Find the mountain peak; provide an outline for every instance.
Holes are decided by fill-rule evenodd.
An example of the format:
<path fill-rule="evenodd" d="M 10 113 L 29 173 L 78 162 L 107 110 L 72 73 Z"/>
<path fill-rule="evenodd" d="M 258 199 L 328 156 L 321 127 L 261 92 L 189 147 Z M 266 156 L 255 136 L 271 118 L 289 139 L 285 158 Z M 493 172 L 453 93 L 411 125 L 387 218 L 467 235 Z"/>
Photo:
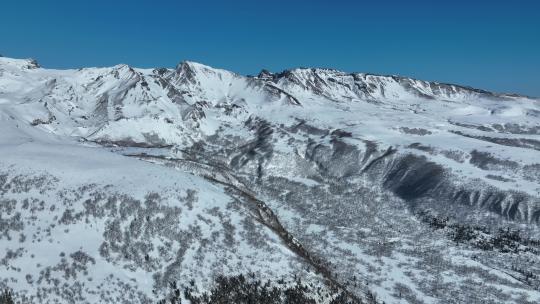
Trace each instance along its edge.
<path fill-rule="evenodd" d="M 198 62 L 187 60 L 185 60 L 181 62 L 176 66 L 176 70 L 177 72 L 186 71 L 193 71 L 191 72 L 200 71 L 218 70 L 220 70 Z"/>
<path fill-rule="evenodd" d="M 39 68 L 41 67 L 38 62 L 34 59 L 30 58 L 26 59 L 17 59 L 6 57 L 0 56 L 0 66 L 9 66 L 21 69 L 34 69 Z"/>
<path fill-rule="evenodd" d="M 256 78 L 262 79 L 263 80 L 272 81 L 275 75 L 275 74 L 266 69 L 262 69 L 259 73 Z"/>

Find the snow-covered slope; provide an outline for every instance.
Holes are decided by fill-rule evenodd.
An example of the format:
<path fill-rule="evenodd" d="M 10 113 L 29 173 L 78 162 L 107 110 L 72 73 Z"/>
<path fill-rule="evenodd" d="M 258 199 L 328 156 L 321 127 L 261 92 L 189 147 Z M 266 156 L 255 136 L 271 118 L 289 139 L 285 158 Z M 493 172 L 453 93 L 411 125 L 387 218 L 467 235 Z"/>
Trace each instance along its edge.
<path fill-rule="evenodd" d="M 276 73 L 265 71 L 253 78 L 187 61 L 172 69 L 137 69 L 125 65 L 74 70 L 44 70 L 34 61 L 0 57 L 0 163 L 1 243 L 0 283 L 36 301 L 46 303 L 80 296 L 91 303 L 116 302 L 127 287 L 134 292 L 131 302 L 153 302 L 161 295 L 156 291 L 171 282 L 193 279 L 204 286 L 213 274 L 262 272 L 264 277 L 301 276 L 318 284 L 330 281 L 362 299 L 368 289 L 387 303 L 421 303 L 534 302 L 540 300 L 540 280 L 533 274 L 539 269 L 538 246 L 540 214 L 540 100 L 516 95 L 497 94 L 475 89 L 401 77 L 339 72 L 331 69 L 297 69 Z M 519 237 L 508 239 L 506 232 L 520 229 Z"/>

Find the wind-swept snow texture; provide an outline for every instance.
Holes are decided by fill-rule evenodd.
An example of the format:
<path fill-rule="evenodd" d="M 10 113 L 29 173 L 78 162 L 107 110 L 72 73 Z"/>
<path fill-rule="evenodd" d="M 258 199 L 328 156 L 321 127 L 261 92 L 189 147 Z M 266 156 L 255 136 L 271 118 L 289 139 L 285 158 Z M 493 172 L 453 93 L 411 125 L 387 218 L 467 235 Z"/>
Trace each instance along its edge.
<path fill-rule="evenodd" d="M 0 287 L 10 287 L 22 303 L 154 303 L 163 296 L 170 282 L 186 284 L 192 280 L 203 289 L 215 276 L 255 272 L 265 279 L 298 277 L 321 286 L 340 288 L 362 300 L 368 290 L 387 303 L 539 303 L 540 299 L 540 232 L 540 100 L 529 97 L 488 92 L 460 86 L 397 77 L 343 72 L 327 69 L 294 69 L 275 74 L 265 71 L 253 78 L 191 62 L 183 62 L 174 69 L 138 69 L 123 65 L 73 70 L 42 69 L 35 61 L 0 57 Z"/>

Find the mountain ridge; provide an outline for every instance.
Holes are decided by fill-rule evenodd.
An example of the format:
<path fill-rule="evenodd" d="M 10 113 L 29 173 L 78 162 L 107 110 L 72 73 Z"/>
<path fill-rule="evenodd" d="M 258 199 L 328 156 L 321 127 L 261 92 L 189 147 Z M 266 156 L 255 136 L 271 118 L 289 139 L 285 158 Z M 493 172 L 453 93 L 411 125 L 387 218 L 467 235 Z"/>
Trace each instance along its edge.
<path fill-rule="evenodd" d="M 125 66 L 132 69 L 145 70 L 158 70 L 162 69 L 169 70 L 179 70 L 183 64 L 197 66 L 201 68 L 230 73 L 237 76 L 252 78 L 260 78 L 261 74 L 266 74 L 267 76 L 282 77 L 287 74 L 296 71 L 304 71 L 308 70 L 315 71 L 329 71 L 336 72 L 348 76 L 371 76 L 381 78 L 391 78 L 397 80 L 409 80 L 415 82 L 420 82 L 429 83 L 435 85 L 448 86 L 479 93 L 502 97 L 521 97 L 539 100 L 540 98 L 523 94 L 512 92 L 498 92 L 486 89 L 482 89 L 469 85 L 455 83 L 442 81 L 428 80 L 396 74 L 385 74 L 366 72 L 347 72 L 335 68 L 327 67 L 304 67 L 288 68 L 278 72 L 271 72 L 266 69 L 262 69 L 257 76 L 249 75 L 245 75 L 224 69 L 220 68 L 216 68 L 193 60 L 186 59 L 179 62 L 175 68 L 158 67 L 152 68 L 140 68 L 127 64 L 118 64 L 114 66 Z M 38 61 L 32 58 L 22 59 L 15 59 L 4 56 L 0 56 L 2 58 L 14 60 L 27 61 L 29 66 L 42 67 L 38 62 Z M 84 67 L 87 69 L 98 68 L 106 68 L 109 66 L 103 66 L 99 67 Z M 68 68 L 62 70 L 85 69 L 83 68 Z"/>

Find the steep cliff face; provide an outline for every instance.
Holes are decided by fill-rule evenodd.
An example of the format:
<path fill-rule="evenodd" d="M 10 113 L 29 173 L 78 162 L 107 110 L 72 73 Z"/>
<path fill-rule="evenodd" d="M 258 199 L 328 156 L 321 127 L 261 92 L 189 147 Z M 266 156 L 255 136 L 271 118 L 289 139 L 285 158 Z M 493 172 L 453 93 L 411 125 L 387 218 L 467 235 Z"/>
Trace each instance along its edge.
<path fill-rule="evenodd" d="M 216 274 L 260 272 L 267 278 L 300 276 L 313 283 L 340 289 L 363 300 L 368 290 L 387 302 L 424 303 L 481 300 L 527 303 L 540 300 L 540 280 L 534 274 L 539 268 L 540 176 L 540 100 L 522 96 L 493 93 L 465 87 L 400 77 L 341 72 L 329 69 L 297 69 L 276 73 L 265 71 L 253 78 L 191 62 L 183 62 L 174 69 L 137 69 L 125 65 L 74 70 L 49 70 L 40 67 L 35 61 L 1 58 L 0 63 L 0 189 L 1 193 L 0 244 L 7 250 L 2 258 L 0 284 L 12 287 L 29 301 L 51 302 L 79 297 L 92 302 L 118 302 L 127 287 L 135 296 L 121 301 L 147 303 L 156 300 L 171 281 L 188 282 L 192 279 L 203 287 Z"/>

